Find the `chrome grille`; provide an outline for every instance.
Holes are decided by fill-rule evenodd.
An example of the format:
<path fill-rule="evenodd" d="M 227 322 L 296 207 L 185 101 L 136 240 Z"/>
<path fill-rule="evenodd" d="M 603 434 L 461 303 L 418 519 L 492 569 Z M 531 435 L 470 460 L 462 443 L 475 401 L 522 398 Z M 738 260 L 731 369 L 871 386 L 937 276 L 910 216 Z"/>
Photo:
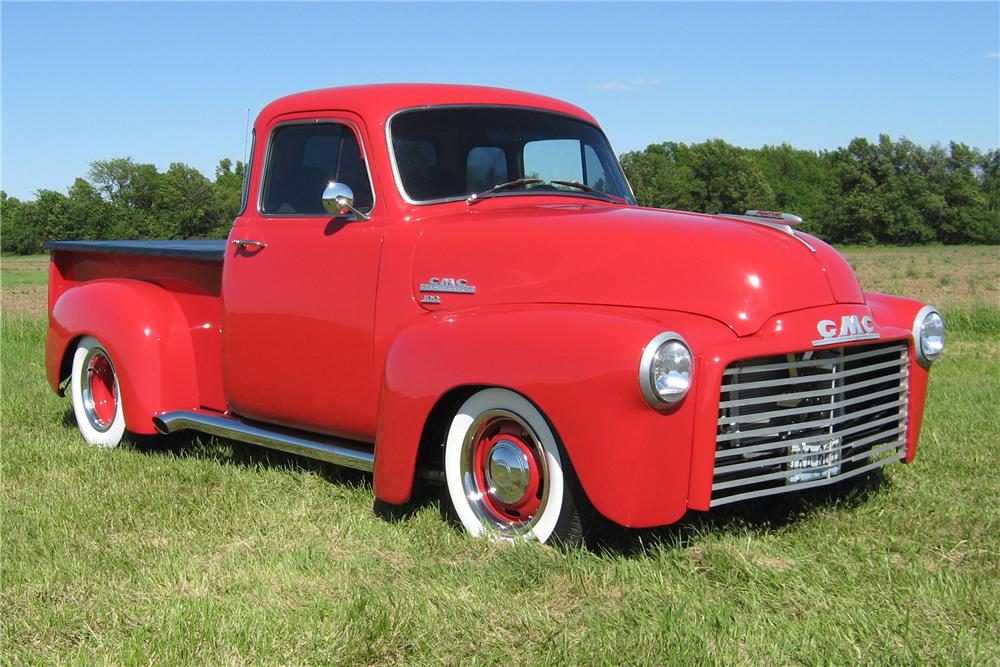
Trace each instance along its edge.
<path fill-rule="evenodd" d="M 711 506 L 832 483 L 902 459 L 905 454 L 908 388 L 908 344 L 903 341 L 870 345 L 835 348 L 733 362 L 724 372 L 720 400 Z"/>

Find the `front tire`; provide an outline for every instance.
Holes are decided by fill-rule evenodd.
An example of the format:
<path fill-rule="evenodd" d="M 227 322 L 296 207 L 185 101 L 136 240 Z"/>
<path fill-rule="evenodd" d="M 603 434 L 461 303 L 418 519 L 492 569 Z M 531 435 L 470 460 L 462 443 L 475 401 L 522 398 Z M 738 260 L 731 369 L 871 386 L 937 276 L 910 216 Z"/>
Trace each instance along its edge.
<path fill-rule="evenodd" d="M 451 503 L 461 523 L 470 534 L 504 540 L 536 540 L 543 543 L 554 540 L 572 543 L 582 542 L 583 531 L 576 498 L 580 494 L 568 461 L 564 461 L 555 435 L 547 420 L 531 402 L 515 392 L 499 388 L 489 388 L 477 392 L 463 403 L 452 420 L 445 443 L 445 473 Z"/>
<path fill-rule="evenodd" d="M 93 445 L 105 447 L 116 447 L 121 441 L 125 432 L 125 421 L 118 376 L 109 353 L 97 339 L 87 336 L 82 338 L 74 353 L 71 376 L 71 398 L 78 427 L 86 442 Z"/>

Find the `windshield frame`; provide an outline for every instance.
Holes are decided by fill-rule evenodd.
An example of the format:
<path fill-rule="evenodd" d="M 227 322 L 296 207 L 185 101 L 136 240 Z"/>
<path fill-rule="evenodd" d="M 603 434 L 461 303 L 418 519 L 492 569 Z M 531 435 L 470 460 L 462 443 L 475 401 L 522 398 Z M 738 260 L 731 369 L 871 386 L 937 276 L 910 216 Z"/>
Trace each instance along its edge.
<path fill-rule="evenodd" d="M 587 124 L 597 130 L 605 141 L 632 199 L 635 200 L 635 195 L 620 163 L 618 156 L 603 130 L 599 125 L 580 116 L 559 111 L 538 107 L 507 104 L 485 103 L 460 103 L 458 104 L 444 104 L 422 105 L 398 109 L 389 115 L 385 124 L 386 145 L 395 184 L 398 193 L 405 203 L 415 206 L 421 206 L 461 201 L 465 201 L 471 193 L 427 200 L 416 200 L 410 197 L 403 186 L 396 159 L 392 133 L 392 124 L 396 117 L 408 113 L 444 109 L 504 109 L 536 112 L 560 117 Z M 594 201 L 606 201 L 605 199 L 583 191 L 564 190 L 537 192 L 533 193 L 529 190 L 505 192 L 502 196 L 518 196 L 526 193 L 538 196 L 569 196 L 588 199 Z"/>

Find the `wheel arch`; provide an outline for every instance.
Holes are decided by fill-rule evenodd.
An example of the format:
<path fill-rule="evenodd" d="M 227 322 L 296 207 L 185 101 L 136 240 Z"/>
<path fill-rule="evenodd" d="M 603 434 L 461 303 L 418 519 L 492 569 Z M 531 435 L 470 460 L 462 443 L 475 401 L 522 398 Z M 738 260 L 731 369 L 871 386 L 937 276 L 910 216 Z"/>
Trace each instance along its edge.
<path fill-rule="evenodd" d="M 64 396 L 67 383 L 72 372 L 73 358 L 75 352 L 81 341 L 84 337 L 84 333 L 75 336 L 66 343 L 59 366 L 56 387 L 56 393 L 60 396 Z"/>
<path fill-rule="evenodd" d="M 487 388 L 492 385 L 470 385 L 454 386 L 443 393 L 430 410 L 425 420 L 416 455 L 415 474 L 426 471 L 443 470 L 443 448 L 445 436 L 452 417 L 461 404 L 471 396 L 481 390 Z"/>
<path fill-rule="evenodd" d="M 52 306 L 46 342 L 46 366 L 50 385 L 59 393 L 71 369 L 73 354 L 83 336 L 92 336 L 108 350 L 120 379 L 126 422 L 130 431 L 145 434 L 156 433 L 151 420 L 154 415 L 167 409 L 196 408 L 199 404 L 198 384 L 189 324 L 176 301 L 167 290 L 149 282 L 130 279 L 111 279 L 88 282 L 64 291 Z"/>

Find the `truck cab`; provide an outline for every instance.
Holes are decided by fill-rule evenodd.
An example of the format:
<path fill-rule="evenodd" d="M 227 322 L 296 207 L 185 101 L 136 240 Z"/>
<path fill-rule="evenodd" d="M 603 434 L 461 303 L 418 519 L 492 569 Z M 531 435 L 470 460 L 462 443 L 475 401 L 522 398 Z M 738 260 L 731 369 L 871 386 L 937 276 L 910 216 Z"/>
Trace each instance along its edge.
<path fill-rule="evenodd" d="M 375 496 L 388 503 L 406 503 L 417 477 L 443 482 L 456 514 L 469 533 L 507 539 L 578 540 L 591 510 L 625 526 L 670 524 L 688 511 L 840 481 L 915 455 L 929 368 L 943 349 L 944 323 L 936 309 L 910 299 L 863 292 L 847 262 L 831 246 L 794 228 L 794 215 L 757 211 L 712 216 L 639 207 L 607 139 L 594 118 L 571 104 L 533 94 L 482 87 L 404 84 L 324 89 L 281 98 L 259 113 L 241 208 L 226 241 L 52 242 L 47 370 L 54 390 L 70 392 L 80 431 L 91 444 L 116 445 L 125 434 L 197 430 L 374 472 Z"/>

